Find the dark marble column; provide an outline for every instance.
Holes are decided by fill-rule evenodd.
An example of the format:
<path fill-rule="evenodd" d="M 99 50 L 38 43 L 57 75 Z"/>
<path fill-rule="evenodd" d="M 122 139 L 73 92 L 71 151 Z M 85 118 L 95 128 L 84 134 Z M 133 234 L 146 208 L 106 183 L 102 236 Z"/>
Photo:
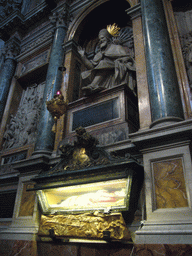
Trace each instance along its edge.
<path fill-rule="evenodd" d="M 183 112 L 178 83 L 173 59 L 171 46 L 166 22 L 162 0 L 141 0 L 141 6 L 143 27 L 145 44 L 145 49 L 147 69 L 147 74 L 150 98 L 152 121 L 151 126 L 170 123 L 183 120 Z"/>
<path fill-rule="evenodd" d="M 15 71 L 16 65 L 16 61 L 15 57 L 19 54 L 20 48 L 20 41 L 16 38 L 14 37 L 8 41 L 5 46 L 5 59 L 1 73 L 0 80 L 0 121 L 1 121 L 6 103 L 9 90 L 13 76 Z"/>
<path fill-rule="evenodd" d="M 62 72 L 60 69 L 61 66 L 63 66 L 64 58 L 64 50 L 62 44 L 63 44 L 67 29 L 67 26 L 69 19 L 68 5 L 66 4 L 63 9 L 60 13 L 55 13 L 50 19 L 56 26 L 51 52 L 48 70 L 47 72 L 46 83 L 42 105 L 41 114 L 38 129 L 38 134 L 34 152 L 33 155 L 39 154 L 43 154 L 50 155 L 52 152 L 54 145 L 54 132 L 53 134 L 52 129 L 54 121 L 46 106 L 46 101 L 52 99 L 56 92 L 60 89 L 62 80 Z"/>

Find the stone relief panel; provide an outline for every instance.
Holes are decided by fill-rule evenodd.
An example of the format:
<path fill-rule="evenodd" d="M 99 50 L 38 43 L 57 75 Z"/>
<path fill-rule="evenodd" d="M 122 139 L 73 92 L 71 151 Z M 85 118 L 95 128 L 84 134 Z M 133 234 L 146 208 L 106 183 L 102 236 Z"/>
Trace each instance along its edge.
<path fill-rule="evenodd" d="M 37 126 L 40 114 L 41 106 L 41 101 L 42 101 L 45 84 L 45 82 L 42 83 L 38 85 L 36 84 L 32 85 L 34 86 L 29 87 L 25 90 L 23 92 L 17 113 L 13 116 L 12 114 L 10 120 L 10 121 L 7 125 L 4 135 L 4 137 L 3 150 L 22 146 L 34 143 L 36 139 L 37 133 Z"/>
<path fill-rule="evenodd" d="M 192 28 L 192 10 L 182 11 L 182 9 L 178 9 L 181 11 L 175 11 L 174 13 L 176 21 L 180 39 L 182 49 L 188 78 L 191 90 L 192 90 Z"/>
<path fill-rule="evenodd" d="M 183 11 L 182 8 L 178 10 L 174 10 L 174 15 L 176 20 L 177 26 L 179 33 L 179 34 L 182 38 L 182 36 L 187 34 L 191 31 L 192 19 L 192 6 L 191 9 L 186 10 L 186 9 L 183 8 Z"/>
<path fill-rule="evenodd" d="M 183 165 L 182 158 L 176 158 L 178 159 L 173 159 L 157 162 L 152 163 L 153 172 L 154 176 L 154 188 L 156 205 L 156 209 L 167 208 L 169 208 L 188 207 L 188 203 L 186 189 L 184 176 L 183 169 Z"/>
<path fill-rule="evenodd" d="M 188 76 L 190 88 L 192 91 L 192 30 L 191 32 L 185 35 L 181 38 L 183 47 L 182 46 L 183 50 L 183 54 L 185 62 L 187 74 Z"/>

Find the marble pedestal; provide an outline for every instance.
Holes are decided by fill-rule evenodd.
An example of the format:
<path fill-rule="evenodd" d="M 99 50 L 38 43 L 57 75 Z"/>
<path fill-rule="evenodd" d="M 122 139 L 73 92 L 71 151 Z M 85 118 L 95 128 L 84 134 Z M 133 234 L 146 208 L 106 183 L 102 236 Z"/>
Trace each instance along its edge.
<path fill-rule="evenodd" d="M 192 135 L 191 131 L 192 127 L 192 121 L 188 120 L 172 125 L 155 128 L 130 135 L 132 142 L 140 149 L 143 154 L 145 177 L 146 211 L 146 219 L 141 224 L 141 228 L 136 231 L 135 243 L 156 244 L 191 244 L 192 238 L 192 211 L 191 207 L 192 199 L 192 173 L 190 145 Z"/>
<path fill-rule="evenodd" d="M 99 146 L 105 146 L 115 144 L 129 139 L 129 134 L 134 132 L 138 130 L 138 112 L 137 99 L 135 95 L 129 89 L 126 85 L 120 85 L 113 88 L 105 90 L 95 94 L 88 97 L 84 97 L 80 99 L 69 104 L 68 108 L 66 132 L 64 141 L 61 143 L 72 143 L 75 138 L 75 129 L 81 126 L 83 127 L 95 137 L 99 140 Z"/>

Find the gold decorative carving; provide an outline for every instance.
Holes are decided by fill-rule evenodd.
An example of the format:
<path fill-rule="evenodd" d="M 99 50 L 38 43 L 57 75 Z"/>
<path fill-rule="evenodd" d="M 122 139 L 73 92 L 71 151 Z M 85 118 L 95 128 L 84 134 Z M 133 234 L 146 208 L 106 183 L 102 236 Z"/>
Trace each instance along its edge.
<path fill-rule="evenodd" d="M 72 166 L 75 168 L 79 168 L 77 169 L 85 167 L 90 166 L 90 159 L 88 155 L 87 156 L 85 148 L 76 148 L 73 153 Z M 68 164 L 64 169 L 68 169 L 69 168 Z"/>
<path fill-rule="evenodd" d="M 47 108 L 49 112 L 50 112 L 56 122 L 63 114 L 65 114 L 67 110 L 67 103 L 64 99 L 63 95 L 62 95 L 61 91 L 57 91 L 57 92 L 53 99 L 52 99 L 48 101 L 46 101 Z"/>
<path fill-rule="evenodd" d="M 68 164 L 63 167 L 62 169 L 67 170 L 76 170 L 84 168 L 98 165 L 103 164 L 108 164 L 109 160 L 106 156 L 101 154 L 96 147 L 97 143 L 98 145 L 98 140 L 88 133 L 83 127 L 80 127 L 76 129 L 76 133 L 77 141 L 74 141 L 74 146 L 67 144 L 60 146 L 59 150 L 62 152 L 63 157 L 69 159 Z M 61 167 L 60 164 L 51 170 L 50 169 L 51 174 L 55 172 L 58 172 L 58 167 L 61 171 Z"/>
<path fill-rule="evenodd" d="M 156 203 L 156 207 L 157 209 L 162 208 L 169 208 L 188 207 L 187 195 L 186 190 L 184 176 L 183 171 L 183 167 L 182 158 L 176 158 L 178 159 L 174 159 L 158 162 L 154 162 L 153 164 L 154 180 L 155 189 Z"/>
<path fill-rule="evenodd" d="M 130 240 L 131 238 L 130 233 L 127 228 L 121 213 L 117 213 L 105 214 L 97 211 L 93 213 L 74 214 L 64 215 L 50 215 L 48 216 L 42 215 L 40 224 L 39 233 L 40 236 L 49 236 L 50 230 L 54 230 L 54 235 L 57 237 L 79 238 L 94 239 L 103 239 L 103 232 L 110 231 L 110 239 L 115 240 Z"/>

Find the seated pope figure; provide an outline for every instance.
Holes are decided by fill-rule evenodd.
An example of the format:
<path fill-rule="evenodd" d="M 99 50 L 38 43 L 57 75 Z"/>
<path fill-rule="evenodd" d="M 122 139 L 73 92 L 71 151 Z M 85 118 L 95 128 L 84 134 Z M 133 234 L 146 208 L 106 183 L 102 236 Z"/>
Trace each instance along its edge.
<path fill-rule="evenodd" d="M 113 87 L 122 83 L 128 83 L 129 77 L 129 73 L 135 70 L 135 63 L 133 58 L 126 49 L 126 48 L 119 44 L 112 43 L 112 36 L 107 29 L 102 29 L 99 33 L 99 50 L 91 61 L 87 59 L 85 55 L 85 51 L 81 49 L 78 49 L 84 63 L 88 70 L 81 73 L 83 79 L 89 79 L 91 82 L 86 86 L 82 87 L 82 90 L 87 94 L 93 93 L 104 89 Z"/>

